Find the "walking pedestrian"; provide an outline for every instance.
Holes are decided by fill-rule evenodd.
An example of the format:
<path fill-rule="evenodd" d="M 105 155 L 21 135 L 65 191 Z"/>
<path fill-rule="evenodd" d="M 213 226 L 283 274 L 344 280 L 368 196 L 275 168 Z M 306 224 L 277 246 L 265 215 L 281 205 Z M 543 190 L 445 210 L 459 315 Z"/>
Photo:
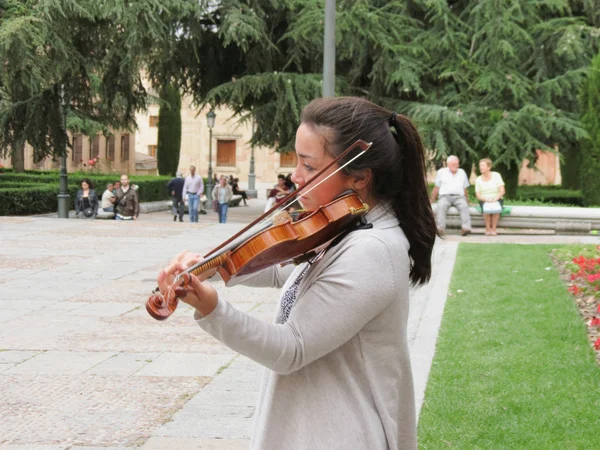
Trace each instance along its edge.
<path fill-rule="evenodd" d="M 184 185 L 185 181 L 182 176 L 182 173 L 178 171 L 175 178 L 174 178 L 169 182 L 167 187 L 170 192 L 172 197 L 172 201 L 173 221 L 176 221 L 178 216 L 180 222 L 183 222 L 184 209 L 183 192 Z"/>
<path fill-rule="evenodd" d="M 229 185 L 225 176 L 222 176 L 219 182 L 219 185 L 214 188 L 212 195 L 212 200 L 218 202 L 219 223 L 226 223 L 228 209 L 230 201 L 233 195 L 232 189 L 230 185 Z"/>
<path fill-rule="evenodd" d="M 202 177 L 196 174 L 196 167 L 191 165 L 189 169 L 190 173 L 185 179 L 184 185 L 182 193 L 182 198 L 187 198 L 190 221 L 191 223 L 198 222 L 198 214 L 199 200 L 204 191 L 204 185 Z"/>

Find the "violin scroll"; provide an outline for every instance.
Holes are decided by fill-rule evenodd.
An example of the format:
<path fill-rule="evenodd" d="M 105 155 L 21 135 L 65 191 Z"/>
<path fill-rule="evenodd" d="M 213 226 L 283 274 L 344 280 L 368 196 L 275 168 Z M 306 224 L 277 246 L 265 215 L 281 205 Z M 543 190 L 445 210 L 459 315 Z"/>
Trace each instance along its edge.
<path fill-rule="evenodd" d="M 172 301 L 168 302 L 166 300 L 157 288 L 154 292 L 149 298 L 146 303 L 146 310 L 154 319 L 159 320 L 164 320 L 170 316 L 174 312 L 176 308 L 179 300 L 175 297 L 173 297 Z"/>

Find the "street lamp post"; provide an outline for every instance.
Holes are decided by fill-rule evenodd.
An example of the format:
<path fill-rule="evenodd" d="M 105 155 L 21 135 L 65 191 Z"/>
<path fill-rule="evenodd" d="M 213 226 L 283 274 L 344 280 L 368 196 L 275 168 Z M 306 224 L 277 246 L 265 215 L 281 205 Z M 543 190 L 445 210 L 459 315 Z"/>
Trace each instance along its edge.
<path fill-rule="evenodd" d="M 325 16 L 324 35 L 323 84 L 322 89 L 323 97 L 331 97 L 335 96 L 335 26 L 336 0 L 325 0 Z"/>
<path fill-rule="evenodd" d="M 67 145 L 66 144 L 68 140 L 66 119 L 67 117 L 67 104 L 64 91 L 64 85 L 61 85 L 60 95 L 61 97 L 61 106 L 62 122 L 65 138 L 65 146 L 64 153 L 60 158 L 59 190 L 59 194 L 57 195 L 58 201 L 58 217 L 61 218 L 68 219 L 70 202 L 70 196 L 68 193 L 68 182 L 66 164 Z"/>
<path fill-rule="evenodd" d="M 212 165 L 212 130 L 214 126 L 215 122 L 216 115 L 212 109 L 206 114 L 207 121 L 207 125 L 209 129 L 209 155 L 208 176 L 208 180 L 207 184 L 206 195 L 209 200 L 209 202 L 212 197 L 213 184 Z"/>
<path fill-rule="evenodd" d="M 249 172 L 248 181 L 248 188 L 246 192 L 249 198 L 257 198 L 257 191 L 255 188 L 255 159 L 254 152 L 255 148 L 253 140 L 251 143 L 251 152 Z M 254 136 L 255 128 L 255 120 L 253 115 L 252 117 L 252 137 Z"/>

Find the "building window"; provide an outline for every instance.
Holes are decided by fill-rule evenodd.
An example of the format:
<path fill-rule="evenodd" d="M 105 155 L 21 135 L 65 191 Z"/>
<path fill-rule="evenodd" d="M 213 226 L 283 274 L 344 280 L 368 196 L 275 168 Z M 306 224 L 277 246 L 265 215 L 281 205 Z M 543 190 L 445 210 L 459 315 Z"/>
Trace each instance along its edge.
<path fill-rule="evenodd" d="M 296 154 L 294 151 L 290 151 L 285 153 L 280 153 L 280 167 L 287 167 L 292 168 L 296 167 L 297 163 L 297 159 Z"/>
<path fill-rule="evenodd" d="M 93 137 L 91 141 L 91 152 L 90 159 L 94 158 L 99 157 L 100 149 L 100 136 L 96 135 L 98 136 Z"/>
<path fill-rule="evenodd" d="M 236 166 L 236 140 L 217 140 L 217 166 Z"/>
<path fill-rule="evenodd" d="M 129 134 L 125 134 L 121 136 L 121 160 L 124 161 L 129 161 Z"/>
<path fill-rule="evenodd" d="M 106 158 L 111 161 L 115 161 L 115 140 L 114 136 L 110 136 L 106 138 Z"/>
<path fill-rule="evenodd" d="M 148 155 L 154 157 L 156 157 L 157 147 L 157 145 L 148 145 Z"/>
<path fill-rule="evenodd" d="M 83 135 L 79 134 L 73 136 L 73 144 L 72 161 L 76 163 L 82 162 L 83 158 Z"/>
<path fill-rule="evenodd" d="M 158 116 L 154 115 L 150 115 L 152 116 L 149 116 L 149 126 L 152 127 L 157 127 L 158 125 Z"/>

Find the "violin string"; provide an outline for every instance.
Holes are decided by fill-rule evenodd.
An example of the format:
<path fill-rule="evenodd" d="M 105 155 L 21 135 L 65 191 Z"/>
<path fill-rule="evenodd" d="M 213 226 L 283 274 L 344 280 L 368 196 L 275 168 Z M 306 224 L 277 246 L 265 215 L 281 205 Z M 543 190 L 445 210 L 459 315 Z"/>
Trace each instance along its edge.
<path fill-rule="evenodd" d="M 272 225 L 269 223 L 262 223 L 262 227 L 259 231 L 251 231 L 255 228 L 249 230 L 237 239 L 221 249 L 217 252 L 189 267 L 184 271 L 178 274 L 174 279 L 173 283 L 178 282 L 181 277 L 186 273 L 190 273 L 195 270 L 199 267 L 206 264 L 216 258 L 227 252 L 227 251 L 235 249 L 238 245 L 246 241 L 246 236 L 253 235 L 270 227 Z M 261 224 L 258 224 L 254 226 L 258 228 Z"/>
<path fill-rule="evenodd" d="M 343 165 L 341 166 L 325 178 L 317 183 L 316 185 L 310 188 L 307 192 L 303 193 L 299 196 L 289 201 L 284 205 L 280 207 L 278 211 L 275 211 L 272 215 L 267 218 L 263 220 L 263 222 L 268 221 L 272 221 L 273 217 L 293 203 L 300 200 L 303 197 L 319 186 L 333 176 L 338 172 L 343 169 L 365 153 L 367 151 L 364 150 L 351 159 Z"/>

